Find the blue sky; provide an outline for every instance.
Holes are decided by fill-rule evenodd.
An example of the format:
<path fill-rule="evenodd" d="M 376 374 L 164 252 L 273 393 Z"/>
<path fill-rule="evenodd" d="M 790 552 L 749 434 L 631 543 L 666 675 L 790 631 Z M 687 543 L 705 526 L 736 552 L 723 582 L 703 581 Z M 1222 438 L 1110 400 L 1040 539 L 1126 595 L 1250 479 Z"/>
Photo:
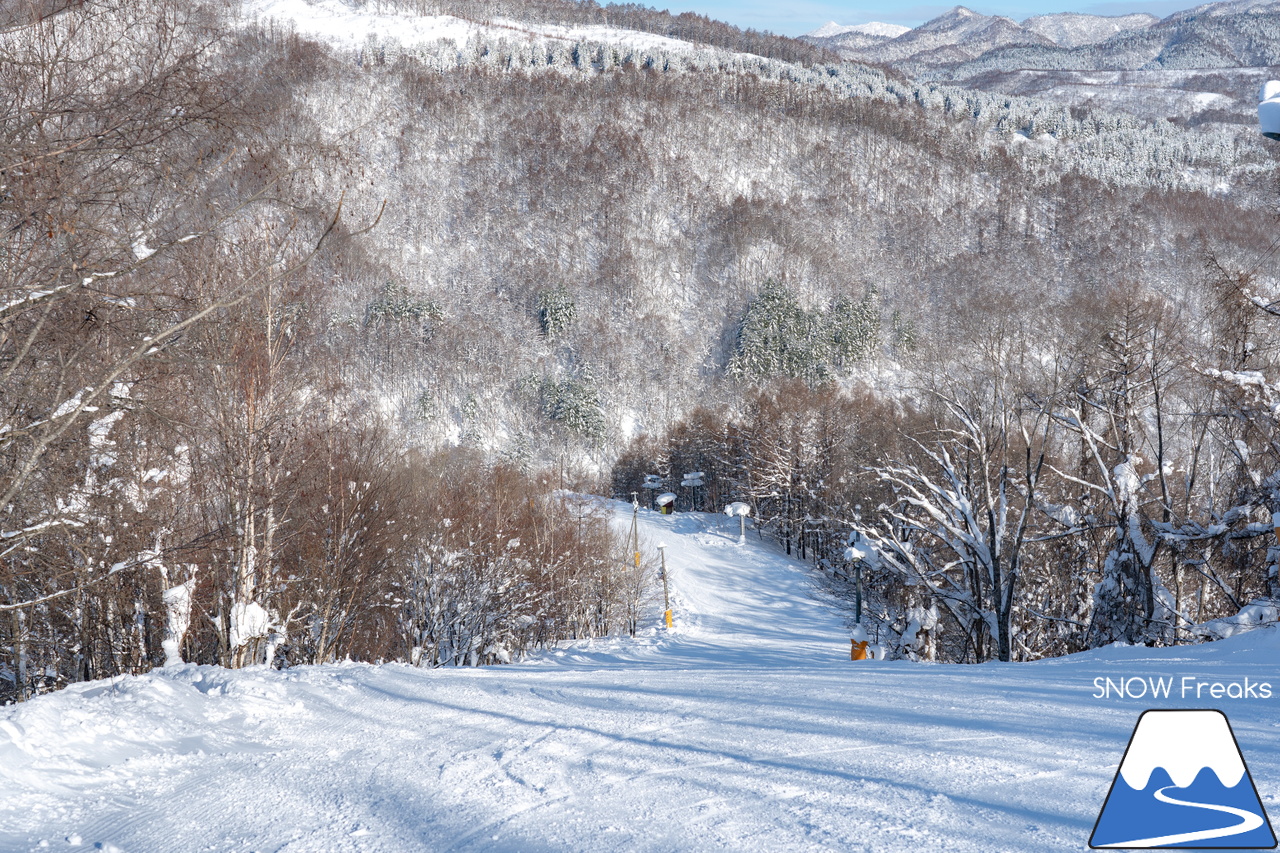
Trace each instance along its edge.
<path fill-rule="evenodd" d="M 649 0 L 648 4 L 674 12 L 693 11 L 743 27 L 767 30 L 784 35 L 798 36 L 832 20 L 842 24 L 855 24 L 876 21 L 915 26 L 949 10 L 956 4 L 896 3 L 889 0 L 690 0 L 665 3 L 660 0 Z M 1004 15 L 1020 21 L 1033 15 L 1069 11 L 1105 15 L 1120 15 L 1135 12 L 1147 12 L 1160 17 L 1198 5 L 1206 0 L 1139 0 L 1135 2 L 1099 2 L 1060 0 L 995 0 L 991 2 L 961 3 L 979 13 Z"/>

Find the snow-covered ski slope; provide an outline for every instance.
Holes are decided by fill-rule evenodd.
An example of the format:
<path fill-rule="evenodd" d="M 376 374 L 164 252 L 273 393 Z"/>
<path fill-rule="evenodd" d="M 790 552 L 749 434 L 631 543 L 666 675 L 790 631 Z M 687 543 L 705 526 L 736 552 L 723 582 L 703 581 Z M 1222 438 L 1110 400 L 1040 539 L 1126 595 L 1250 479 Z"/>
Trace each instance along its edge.
<path fill-rule="evenodd" d="M 441 41 L 450 41 L 461 47 L 473 40 L 544 44 L 549 43 L 597 42 L 648 50 L 688 53 L 697 52 L 698 46 L 681 40 L 644 32 L 594 25 L 568 26 L 499 19 L 479 23 L 451 16 L 392 11 L 373 4 L 358 5 L 340 0 L 244 0 L 240 13 L 246 20 L 273 21 L 292 27 L 300 34 L 348 49 L 370 45 L 385 46 L 392 43 L 405 47 L 422 46 Z"/>
<path fill-rule="evenodd" d="M 184 666 L 133 678 L 81 685 L 0 711 L 0 851 L 52 850 L 197 851 L 664 851 L 1075 851 L 1084 849 L 1138 716 L 1146 708 L 1220 708 L 1228 715 L 1266 809 L 1280 815 L 1280 680 L 1277 633 L 1266 629 L 1211 645 L 1173 650 L 1113 649 L 1037 664 L 962 666 L 850 661 L 842 620 L 810 596 L 807 569 L 749 535 L 738 547 L 736 518 L 641 513 L 645 549 L 665 541 L 677 629 L 646 628 L 638 638 L 579 643 L 515 666 L 438 670 L 350 665 L 271 671 Z M 1095 698 L 1094 678 L 1135 679 L 1174 678 L 1169 698 Z M 1250 699 L 1180 696 L 1183 681 L 1256 686 Z M 1272 683 L 1271 698 L 1256 698 L 1258 681 Z M 619 523 L 626 525 L 631 508 L 618 503 Z"/>
<path fill-rule="evenodd" d="M 754 531 L 739 546 L 739 520 L 697 513 L 678 513 L 667 517 L 646 510 L 639 513 L 642 550 L 656 566 L 659 546 L 666 545 L 670 597 L 676 625 L 670 632 L 653 629 L 638 638 L 619 638 L 579 645 L 542 656 L 541 662 L 558 666 L 688 668 L 692 669 L 738 667 L 784 670 L 804 662 L 829 661 L 833 655 L 848 657 L 849 634 L 843 617 L 814 594 L 807 567 L 789 560 L 761 542 Z M 630 530 L 631 505 L 612 501 L 616 529 L 623 534 Z M 656 577 L 653 625 L 660 625 L 662 587 Z"/>

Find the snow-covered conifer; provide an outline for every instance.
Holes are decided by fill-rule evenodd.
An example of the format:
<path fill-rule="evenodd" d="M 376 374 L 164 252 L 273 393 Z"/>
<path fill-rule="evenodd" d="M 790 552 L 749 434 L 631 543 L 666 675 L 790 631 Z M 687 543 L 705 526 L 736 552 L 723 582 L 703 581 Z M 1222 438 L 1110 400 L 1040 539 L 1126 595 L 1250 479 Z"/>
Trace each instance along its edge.
<path fill-rule="evenodd" d="M 563 339 L 576 316 L 576 305 L 573 295 L 564 284 L 558 284 L 556 287 L 542 291 L 538 294 L 535 306 L 540 327 L 548 341 L 557 342 Z"/>
<path fill-rule="evenodd" d="M 828 325 L 831 331 L 834 358 L 837 364 L 846 366 L 865 361 L 873 356 L 879 348 L 880 326 L 880 299 L 877 287 L 873 284 L 869 286 L 859 302 L 854 303 L 847 298 L 838 299 L 828 316 Z"/>
<path fill-rule="evenodd" d="M 735 351 L 728 365 L 729 374 L 737 378 L 758 380 L 774 377 L 792 377 L 815 381 L 829 376 L 830 343 L 822 328 L 821 316 L 804 310 L 796 297 L 785 285 L 771 279 L 766 282 L 748 308 L 740 322 Z"/>

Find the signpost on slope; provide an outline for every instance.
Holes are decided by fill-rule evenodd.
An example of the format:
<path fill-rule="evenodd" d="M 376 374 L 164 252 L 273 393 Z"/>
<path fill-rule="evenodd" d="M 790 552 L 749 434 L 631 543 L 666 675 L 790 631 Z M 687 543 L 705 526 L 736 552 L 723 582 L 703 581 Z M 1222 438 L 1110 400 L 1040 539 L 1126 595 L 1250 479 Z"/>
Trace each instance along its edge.
<path fill-rule="evenodd" d="M 696 471 L 684 474 L 681 486 L 690 489 L 690 510 L 697 511 L 696 488 L 705 484 L 705 473 L 701 471 Z"/>
<path fill-rule="evenodd" d="M 663 489 L 663 481 L 661 476 L 656 474 L 646 474 L 644 483 L 640 487 L 650 492 L 651 496 L 650 500 L 652 509 L 653 501 L 652 495 L 654 491 Z"/>

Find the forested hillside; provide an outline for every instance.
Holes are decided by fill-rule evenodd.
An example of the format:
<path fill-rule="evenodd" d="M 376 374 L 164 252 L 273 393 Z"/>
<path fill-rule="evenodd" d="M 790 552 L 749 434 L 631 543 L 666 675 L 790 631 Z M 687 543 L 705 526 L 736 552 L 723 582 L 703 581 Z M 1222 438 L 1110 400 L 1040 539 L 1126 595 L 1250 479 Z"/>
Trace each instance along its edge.
<path fill-rule="evenodd" d="M 598 518 L 557 488 L 635 490 L 645 473 L 710 472 L 702 507 L 747 499 L 764 531 L 828 564 L 838 594 L 846 567 L 837 564 L 852 526 L 869 545 L 877 620 L 902 655 L 1035 657 L 1114 640 L 1176 642 L 1268 589 L 1267 525 L 1274 502 L 1269 270 L 1274 156 L 1249 128 L 1192 127 L 914 82 L 784 39 L 633 7 L 331 3 L 330 12 L 467 23 L 466 40 L 319 42 L 261 9 L 92 0 L 58 11 L 28 8 L 0 38 L 7 109 L 0 114 L 5 256 L 2 304 L 4 548 L 0 565 L 0 674 L 14 695 L 184 657 L 233 665 L 359 657 L 441 664 L 503 661 L 559 639 L 631 630 L 647 586 Z M 947 533 L 948 506 L 987 509 Z"/>

